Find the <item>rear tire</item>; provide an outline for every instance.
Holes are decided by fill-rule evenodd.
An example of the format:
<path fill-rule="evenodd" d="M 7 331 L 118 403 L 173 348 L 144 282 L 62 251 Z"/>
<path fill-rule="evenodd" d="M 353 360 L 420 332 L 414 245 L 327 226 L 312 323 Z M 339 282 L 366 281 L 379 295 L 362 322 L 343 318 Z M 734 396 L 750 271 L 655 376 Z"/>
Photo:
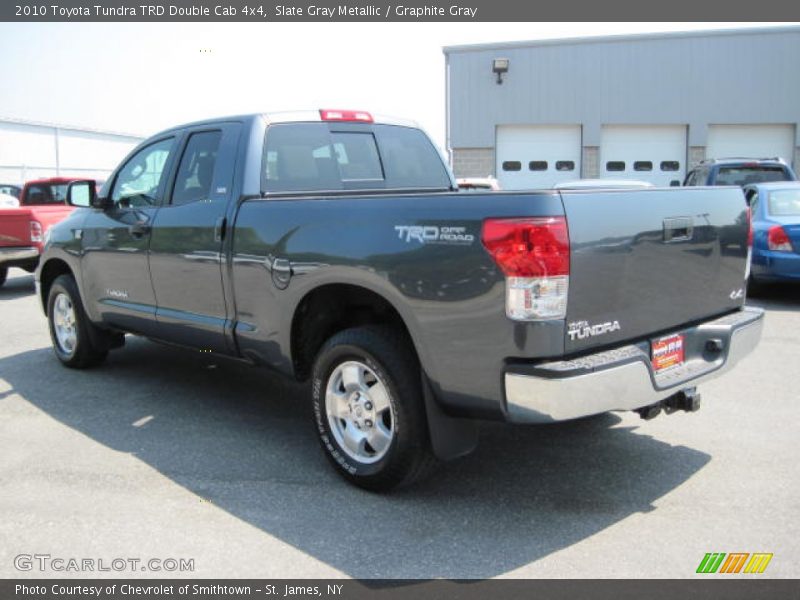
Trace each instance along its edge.
<path fill-rule="evenodd" d="M 329 339 L 320 350 L 314 364 L 312 378 L 312 397 L 314 425 L 324 452 L 336 471 L 352 484 L 373 491 L 385 491 L 414 482 L 426 474 L 436 463 L 430 444 L 421 383 L 420 368 L 413 350 L 402 336 L 387 327 L 364 326 L 341 331 Z"/>
<path fill-rule="evenodd" d="M 56 357 L 66 366 L 72 368 L 86 368 L 99 364 L 104 361 L 108 353 L 108 349 L 99 347 L 95 342 L 107 334 L 91 323 L 86 314 L 75 281 L 71 275 L 59 275 L 51 285 L 48 296 L 48 321 L 52 344 Z"/>

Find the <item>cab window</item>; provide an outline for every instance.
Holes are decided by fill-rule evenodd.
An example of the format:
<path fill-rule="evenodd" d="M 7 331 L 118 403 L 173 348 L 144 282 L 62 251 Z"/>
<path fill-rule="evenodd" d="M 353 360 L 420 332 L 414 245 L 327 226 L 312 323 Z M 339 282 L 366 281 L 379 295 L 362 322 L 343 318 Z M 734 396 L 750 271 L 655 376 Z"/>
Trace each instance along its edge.
<path fill-rule="evenodd" d="M 165 173 L 165 168 L 174 144 L 174 138 L 167 138 L 154 143 L 143 148 L 127 161 L 118 174 L 114 183 L 111 194 L 111 200 L 116 204 L 122 207 L 153 206 L 159 203 L 158 193 L 160 185 Z"/>
<path fill-rule="evenodd" d="M 173 190 L 172 205 L 181 205 L 209 199 L 216 163 L 218 151 L 222 135 L 220 130 L 195 133 L 191 135 L 182 156 Z"/>

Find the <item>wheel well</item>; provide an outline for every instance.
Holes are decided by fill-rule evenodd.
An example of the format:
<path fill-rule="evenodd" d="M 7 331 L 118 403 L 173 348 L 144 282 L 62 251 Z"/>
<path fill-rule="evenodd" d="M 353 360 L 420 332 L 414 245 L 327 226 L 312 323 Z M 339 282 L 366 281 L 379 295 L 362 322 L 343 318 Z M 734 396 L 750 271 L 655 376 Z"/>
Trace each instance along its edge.
<path fill-rule="evenodd" d="M 63 274 L 68 274 L 74 276 L 69 266 L 63 260 L 57 259 L 51 259 L 42 267 L 40 277 L 40 288 L 41 300 L 44 311 L 47 313 L 47 300 L 50 288 L 54 280 L 59 276 Z"/>
<path fill-rule="evenodd" d="M 300 303 L 295 311 L 291 329 L 291 352 L 295 375 L 298 380 L 304 381 L 310 377 L 314 359 L 323 343 L 336 333 L 345 329 L 362 325 L 377 324 L 389 326 L 401 332 L 413 351 L 410 334 L 400 314 L 385 298 L 370 290 L 359 286 L 342 284 L 333 284 L 320 287 L 307 294 Z"/>

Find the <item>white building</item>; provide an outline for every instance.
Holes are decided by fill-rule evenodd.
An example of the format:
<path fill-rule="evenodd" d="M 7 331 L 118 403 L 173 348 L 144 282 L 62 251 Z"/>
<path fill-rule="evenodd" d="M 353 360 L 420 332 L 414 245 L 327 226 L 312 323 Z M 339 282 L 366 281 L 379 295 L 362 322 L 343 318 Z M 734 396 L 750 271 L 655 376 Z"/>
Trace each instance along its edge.
<path fill-rule="evenodd" d="M 683 181 L 687 171 L 705 158 L 740 157 L 781 157 L 800 169 L 800 72 L 795 65 L 800 52 L 800 28 L 795 26 L 703 32 L 655 34 L 456 46 L 444 48 L 447 67 L 447 141 L 456 177 L 496 175 L 504 189 L 547 188 L 558 182 L 584 178 L 646 179 L 660 186 Z"/>
<path fill-rule="evenodd" d="M 57 124 L 43 123 L 0 117 L 0 182 L 20 184 L 32 179 L 57 176 L 74 176 L 104 180 L 128 152 L 144 138 L 140 136 Z"/>

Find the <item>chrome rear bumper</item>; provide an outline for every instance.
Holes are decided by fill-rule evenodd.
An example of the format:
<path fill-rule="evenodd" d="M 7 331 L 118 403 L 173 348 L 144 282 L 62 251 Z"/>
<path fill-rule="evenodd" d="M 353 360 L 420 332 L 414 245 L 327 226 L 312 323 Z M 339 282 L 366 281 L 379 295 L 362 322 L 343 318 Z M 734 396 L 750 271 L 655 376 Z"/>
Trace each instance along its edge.
<path fill-rule="evenodd" d="M 756 347 L 762 334 L 764 313 L 761 309 L 746 307 L 741 311 L 676 332 L 685 335 L 686 358 L 684 364 L 659 374 L 655 373 L 651 364 L 647 343 L 626 346 L 576 359 L 529 365 L 511 365 L 505 375 L 507 413 L 510 421 L 522 423 L 541 423 L 567 420 L 615 410 L 631 410 L 654 404 L 682 390 L 722 375 Z M 711 342 L 721 342 L 721 351 L 710 351 L 707 345 Z"/>
<path fill-rule="evenodd" d="M 0 247 L 0 267 L 6 263 L 15 262 L 38 258 L 39 254 L 39 250 L 35 247 Z"/>

